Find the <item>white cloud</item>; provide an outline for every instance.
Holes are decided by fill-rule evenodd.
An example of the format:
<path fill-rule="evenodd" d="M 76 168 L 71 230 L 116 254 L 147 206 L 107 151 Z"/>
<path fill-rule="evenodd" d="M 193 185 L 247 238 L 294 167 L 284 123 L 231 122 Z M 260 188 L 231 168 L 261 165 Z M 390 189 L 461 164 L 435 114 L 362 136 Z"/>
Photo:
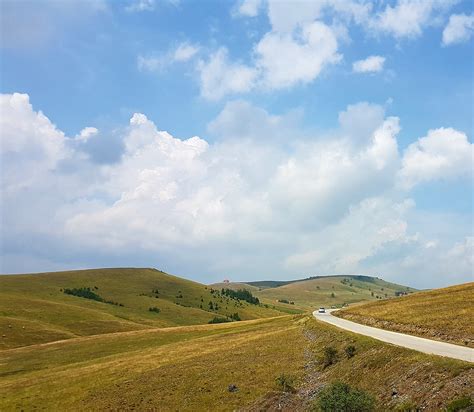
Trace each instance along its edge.
<path fill-rule="evenodd" d="M 152 11 L 155 9 L 156 3 L 155 5 L 155 0 L 134 0 L 127 6 L 126 6 L 125 10 L 129 12 L 135 12 Z"/>
<path fill-rule="evenodd" d="M 292 34 L 288 33 L 272 32 L 266 34 L 255 47 L 255 51 L 257 58 L 257 67 L 261 70 L 263 87 L 277 89 L 289 87 L 299 83 L 307 83 L 313 81 L 327 65 L 338 63 L 341 59 L 341 55 L 337 53 L 338 45 L 336 37 L 330 28 L 319 21 L 303 26 L 300 32 Z"/>
<path fill-rule="evenodd" d="M 199 50 L 199 46 L 190 44 L 185 42 L 186 43 L 181 43 L 176 49 L 173 57 L 175 62 L 176 61 L 181 62 L 190 60 L 192 58 L 197 54 Z"/>
<path fill-rule="evenodd" d="M 449 21 L 443 31 L 442 36 L 442 44 L 445 46 L 456 44 L 468 41 L 472 37 L 474 30 L 474 15 L 456 14 L 450 15 Z"/>
<path fill-rule="evenodd" d="M 384 65 L 385 61 L 385 57 L 373 55 L 366 58 L 366 59 L 355 61 L 353 64 L 353 71 L 357 73 L 368 73 L 379 72 L 383 70 Z"/>
<path fill-rule="evenodd" d="M 259 14 L 259 9 L 263 6 L 264 0 L 242 0 L 237 6 L 234 12 L 234 14 L 238 16 L 255 17 Z"/>
<path fill-rule="evenodd" d="M 397 146 L 398 118 L 385 116 L 382 108 L 364 102 L 350 106 L 339 117 L 341 127 L 333 131 L 331 140 L 297 129 L 299 112 L 276 115 L 242 101 L 230 102 L 208 128 L 214 136 L 212 144 L 197 136 L 181 140 L 160 129 L 142 113 L 134 114 L 123 134 L 123 153 L 117 162 L 106 165 L 93 164 L 83 153 L 76 139 L 67 137 L 43 114 L 33 110 L 26 95 L 5 95 L 1 97 L 2 207 L 2 234 L 8 242 L 2 263 L 14 265 L 25 252 L 25 244 L 30 245 L 31 261 L 57 268 L 56 264 L 102 262 L 107 263 L 161 265 L 165 262 L 185 273 L 183 267 L 192 268 L 195 275 L 207 273 L 220 278 L 224 272 L 235 277 L 258 272 L 264 276 L 298 274 L 300 270 L 322 273 L 369 273 L 387 266 L 386 273 L 393 277 L 410 275 L 423 264 L 426 271 L 440 273 L 438 266 L 459 271 L 461 278 L 470 275 L 469 268 L 459 259 L 470 228 L 452 219 L 446 233 L 435 248 L 425 246 L 437 240 L 427 231 L 437 219 L 413 226 L 411 215 L 416 205 L 394 186 L 400 163 Z M 437 147 L 444 155 L 464 149 L 463 138 L 455 137 L 449 144 Z M 432 146 L 421 143 L 421 150 L 433 153 Z M 96 129 L 86 128 L 79 136 L 94 133 Z M 249 123 L 248 129 L 238 123 Z M 292 136 L 291 142 L 281 137 Z"/>
<path fill-rule="evenodd" d="M 397 38 L 413 38 L 421 35 L 425 27 L 436 23 L 436 18 L 450 8 L 458 0 L 398 0 L 394 6 L 387 4 L 384 10 L 378 13 L 369 20 L 369 29 L 385 33 L 390 34 Z"/>
<path fill-rule="evenodd" d="M 228 94 L 248 92 L 253 88 L 257 73 L 255 68 L 239 63 L 234 63 L 229 60 L 228 56 L 228 52 L 226 48 L 221 48 L 211 55 L 207 61 L 201 61 L 198 68 L 200 76 L 201 92 L 202 96 L 211 100 L 217 100 Z"/>
<path fill-rule="evenodd" d="M 87 127 L 83 129 L 82 129 L 80 133 L 75 137 L 75 140 L 81 142 L 85 142 L 89 140 L 92 137 L 98 134 L 98 129 L 94 127 Z"/>
<path fill-rule="evenodd" d="M 406 149 L 402 161 L 402 167 L 399 174 L 399 179 L 402 186 L 410 188 L 419 183 L 434 180 L 443 180 L 455 178 L 463 176 L 472 176 L 473 171 L 474 145 L 469 142 L 467 137 L 464 133 L 451 128 L 440 128 L 438 129 L 429 130 L 427 136 L 421 138 Z"/>
<path fill-rule="evenodd" d="M 147 71 L 152 72 L 164 70 L 175 63 L 184 63 L 189 61 L 197 55 L 200 49 L 199 45 L 186 42 L 182 42 L 174 49 L 161 55 L 150 55 L 146 56 L 140 55 L 137 58 L 137 66 L 140 71 Z"/>

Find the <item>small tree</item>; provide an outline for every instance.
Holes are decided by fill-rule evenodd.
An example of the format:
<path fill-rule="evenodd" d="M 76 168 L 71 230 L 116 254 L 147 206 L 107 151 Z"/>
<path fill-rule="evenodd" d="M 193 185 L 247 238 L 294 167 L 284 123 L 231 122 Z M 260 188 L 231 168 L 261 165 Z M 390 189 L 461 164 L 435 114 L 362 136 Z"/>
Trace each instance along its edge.
<path fill-rule="evenodd" d="M 337 350 L 333 347 L 326 347 L 324 350 L 323 366 L 325 368 L 336 363 L 337 361 L 338 353 L 337 355 Z"/>
<path fill-rule="evenodd" d="M 333 291 L 331 294 L 331 298 L 335 298 L 335 295 Z"/>
<path fill-rule="evenodd" d="M 348 345 L 344 350 L 347 357 L 347 358 L 351 358 L 355 355 L 356 349 L 357 348 L 353 345 Z"/>
<path fill-rule="evenodd" d="M 340 382 L 336 382 L 326 387 L 320 394 L 317 401 L 317 405 L 322 412 L 332 412 L 336 411 L 353 412 L 369 412 L 374 411 L 375 404 L 375 400 L 373 396 L 361 390 L 354 388 L 352 388 L 348 385 Z"/>

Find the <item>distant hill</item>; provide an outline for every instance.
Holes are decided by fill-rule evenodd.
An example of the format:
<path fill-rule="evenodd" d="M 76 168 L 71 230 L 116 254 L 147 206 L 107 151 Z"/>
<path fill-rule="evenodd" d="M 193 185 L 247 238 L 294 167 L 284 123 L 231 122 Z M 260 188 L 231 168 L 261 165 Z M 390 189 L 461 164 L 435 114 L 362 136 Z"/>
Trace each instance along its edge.
<path fill-rule="evenodd" d="M 52 341 L 80 336 L 154 328 L 208 323 L 214 317 L 224 318 L 237 313 L 240 319 L 245 320 L 282 315 L 282 311 L 261 305 L 256 305 L 222 296 L 207 286 L 153 269 L 100 269 L 21 275 L 0 275 L 0 331 L 3 337 L 0 341 L 0 349 Z"/>
<path fill-rule="evenodd" d="M 358 322 L 382 328 L 420 336 L 438 340 L 442 340 L 474 347 L 474 282 L 470 283 L 421 292 L 391 300 L 374 302 L 348 308 L 337 312 L 337 315 Z"/>
<path fill-rule="evenodd" d="M 392 298 L 399 294 L 408 294 L 417 290 L 412 288 L 385 281 L 379 278 L 361 275 L 335 275 L 333 276 L 316 276 L 303 279 L 284 281 L 256 281 L 241 283 L 222 283 L 211 285 L 212 287 L 247 288 L 263 302 L 280 308 L 285 307 L 294 309 L 309 310 L 319 306 L 332 307 L 340 307 L 347 304 Z"/>

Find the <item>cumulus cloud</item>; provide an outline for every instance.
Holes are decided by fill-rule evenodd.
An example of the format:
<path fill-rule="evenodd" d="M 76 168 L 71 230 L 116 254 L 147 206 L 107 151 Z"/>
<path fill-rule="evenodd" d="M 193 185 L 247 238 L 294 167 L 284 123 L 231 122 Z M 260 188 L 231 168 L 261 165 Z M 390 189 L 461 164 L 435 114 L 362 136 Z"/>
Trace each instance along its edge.
<path fill-rule="evenodd" d="M 338 63 L 342 56 L 337 52 L 338 44 L 335 34 L 326 24 L 315 22 L 302 27 L 299 32 L 291 33 L 270 32 L 266 34 L 255 47 L 257 58 L 257 66 L 262 74 L 262 84 L 266 87 L 272 89 L 278 89 L 292 86 L 298 83 L 307 83 L 313 81 L 321 72 L 326 65 Z"/>
<path fill-rule="evenodd" d="M 456 14 L 450 15 L 449 21 L 443 31 L 442 36 L 442 44 L 445 46 L 456 44 L 468 41 L 472 37 L 474 30 L 474 15 Z"/>
<path fill-rule="evenodd" d="M 408 272 L 430 251 L 452 251 L 454 268 L 457 264 L 454 257 L 463 253 L 463 237 L 438 243 L 436 238 L 417 234 L 421 227 L 411 227 L 410 212 L 416 206 L 400 192 L 391 196 L 400 167 L 397 139 L 399 118 L 385 116 L 383 108 L 365 103 L 351 105 L 339 115 L 340 127 L 333 131 L 331 140 L 296 130 L 299 112 L 276 115 L 242 101 L 230 102 L 209 126 L 214 143 L 197 136 L 181 140 L 160 129 L 142 113 L 135 113 L 123 133 L 123 151 L 117 162 L 109 164 L 94 163 L 84 153 L 77 137 L 68 137 L 43 114 L 33 109 L 26 95 L 2 95 L 1 120 L 3 255 L 3 271 L 10 271 L 27 249 L 33 262 L 51 266 L 36 269 L 57 268 L 58 264 L 106 262 L 101 264 L 140 264 L 161 266 L 163 262 L 170 262 L 171 268 L 186 268 L 196 275 L 207 273 L 219 280 L 224 273 L 237 277 L 258 273 L 268 277 L 276 273 L 297 274 L 302 270 L 314 273 L 351 273 L 379 269 L 380 260 L 394 262 L 389 273 L 396 278 L 405 266 Z M 290 146 L 278 136 L 287 134 L 295 138 Z M 85 128 L 78 137 L 94 134 L 94 128 Z M 239 122 L 258 126 L 255 131 L 239 126 Z M 460 144 L 456 137 L 448 147 Z M 467 276 L 466 268 L 459 266 L 463 276 Z M 430 242 L 437 247 L 425 247 Z"/>
<path fill-rule="evenodd" d="M 425 27 L 433 24 L 438 16 L 442 14 L 458 1 L 454 0 L 398 0 L 394 6 L 387 4 L 384 10 L 380 11 L 374 16 L 370 18 L 369 23 L 370 29 L 383 33 L 390 34 L 397 38 L 413 38 L 420 35 Z"/>
<path fill-rule="evenodd" d="M 133 0 L 129 5 L 125 7 L 125 10 L 129 12 L 135 12 L 152 11 L 155 9 L 156 3 L 155 5 L 155 0 Z"/>
<path fill-rule="evenodd" d="M 353 71 L 357 73 L 368 73 L 379 72 L 383 70 L 384 65 L 385 61 L 385 57 L 379 56 L 373 55 L 375 56 L 370 56 L 365 59 L 356 61 L 353 64 Z"/>
<path fill-rule="evenodd" d="M 201 95 L 206 98 L 212 100 L 217 100 L 228 94 L 248 92 L 253 88 L 257 73 L 256 69 L 241 63 L 235 62 L 231 62 L 228 55 L 228 50 L 225 48 L 220 48 L 205 61 L 200 62 L 198 68 L 200 77 L 201 91 Z"/>
<path fill-rule="evenodd" d="M 404 153 L 402 161 L 402 167 L 399 174 L 400 183 L 405 187 L 410 188 L 419 183 L 434 180 L 443 180 L 455 178 L 463 176 L 472 176 L 474 153 L 474 145 L 468 141 L 466 134 L 451 128 L 430 129 L 426 136 L 419 139 L 408 147 Z"/>

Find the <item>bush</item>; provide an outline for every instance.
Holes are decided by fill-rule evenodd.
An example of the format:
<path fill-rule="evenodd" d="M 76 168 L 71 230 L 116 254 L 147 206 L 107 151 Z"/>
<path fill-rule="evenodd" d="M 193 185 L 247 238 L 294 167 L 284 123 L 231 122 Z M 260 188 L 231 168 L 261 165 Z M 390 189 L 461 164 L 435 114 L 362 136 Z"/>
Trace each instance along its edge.
<path fill-rule="evenodd" d="M 326 347 L 324 350 L 323 364 L 325 368 L 336 363 L 337 361 L 338 355 L 337 350 L 333 347 Z"/>
<path fill-rule="evenodd" d="M 317 405 L 322 412 L 332 412 L 336 411 L 341 412 L 367 412 L 374 411 L 375 405 L 375 400 L 373 396 L 363 391 L 356 388 L 352 388 L 348 385 L 340 382 L 336 382 L 326 387 L 320 394 L 317 400 Z"/>
<path fill-rule="evenodd" d="M 149 310 L 151 312 L 160 313 L 161 310 L 159 308 L 155 307 L 150 307 Z"/>
<path fill-rule="evenodd" d="M 469 397 L 463 397 L 452 401 L 448 405 L 446 409 L 446 412 L 471 411 L 472 410 L 471 408 L 474 404 L 471 398 Z"/>
<path fill-rule="evenodd" d="M 230 315 L 230 318 L 235 321 L 241 321 L 241 319 L 238 313 L 233 313 L 235 314 Z"/>
<path fill-rule="evenodd" d="M 356 347 L 353 345 L 348 345 L 344 350 L 346 355 L 348 359 L 353 357 L 354 356 L 356 351 Z"/>
<path fill-rule="evenodd" d="M 284 392 L 293 392 L 295 391 L 294 386 L 294 377 L 290 375 L 284 374 L 280 374 L 276 379 L 276 383 L 279 389 L 283 391 Z"/>

